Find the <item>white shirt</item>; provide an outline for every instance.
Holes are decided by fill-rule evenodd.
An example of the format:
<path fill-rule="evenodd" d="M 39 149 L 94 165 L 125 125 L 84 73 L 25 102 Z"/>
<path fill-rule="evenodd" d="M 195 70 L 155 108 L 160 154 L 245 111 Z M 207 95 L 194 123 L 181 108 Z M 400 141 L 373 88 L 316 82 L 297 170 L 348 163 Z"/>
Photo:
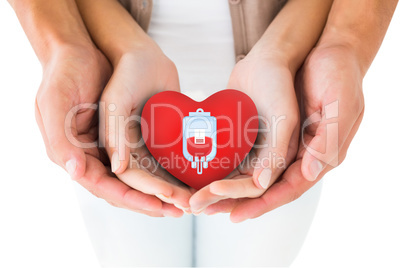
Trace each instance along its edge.
<path fill-rule="evenodd" d="M 205 99 L 208 96 L 217 91 L 225 89 L 231 72 L 235 64 L 234 42 L 233 37 L 231 19 L 228 2 L 225 0 L 205 0 L 201 1 L 191 0 L 155 0 L 153 6 L 152 15 L 148 33 L 159 45 L 166 55 L 175 63 L 178 70 L 181 88 L 183 93 L 198 101 Z"/>

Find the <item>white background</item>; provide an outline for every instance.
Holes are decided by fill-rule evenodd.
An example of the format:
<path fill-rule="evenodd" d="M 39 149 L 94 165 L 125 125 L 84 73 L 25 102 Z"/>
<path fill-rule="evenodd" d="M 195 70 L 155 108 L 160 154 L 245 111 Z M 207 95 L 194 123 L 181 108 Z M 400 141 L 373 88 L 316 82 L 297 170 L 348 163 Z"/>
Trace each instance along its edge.
<path fill-rule="evenodd" d="M 399 5 L 384 42 L 364 82 L 366 109 L 364 120 L 349 150 L 345 162 L 326 176 L 320 204 L 304 246 L 292 267 L 296 268 L 309 267 L 402 267 L 402 125 L 402 9 Z M 42 140 L 34 118 L 34 98 L 41 79 L 41 67 L 13 11 L 6 1 L 0 1 L 0 200 L 0 267 L 99 267 L 83 223 L 71 181 L 66 173 L 48 160 Z"/>

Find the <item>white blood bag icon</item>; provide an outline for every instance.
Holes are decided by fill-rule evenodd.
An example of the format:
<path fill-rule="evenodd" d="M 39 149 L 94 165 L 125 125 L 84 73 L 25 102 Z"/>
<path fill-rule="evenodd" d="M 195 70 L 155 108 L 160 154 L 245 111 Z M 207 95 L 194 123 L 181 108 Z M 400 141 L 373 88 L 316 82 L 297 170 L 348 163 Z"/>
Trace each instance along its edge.
<path fill-rule="evenodd" d="M 204 169 L 208 168 L 208 162 L 212 160 L 216 155 L 216 118 L 210 115 L 210 112 L 205 112 L 200 108 L 194 112 L 190 112 L 189 115 L 183 118 L 183 154 L 186 159 L 191 162 L 191 167 L 197 170 L 197 174 L 202 174 Z"/>

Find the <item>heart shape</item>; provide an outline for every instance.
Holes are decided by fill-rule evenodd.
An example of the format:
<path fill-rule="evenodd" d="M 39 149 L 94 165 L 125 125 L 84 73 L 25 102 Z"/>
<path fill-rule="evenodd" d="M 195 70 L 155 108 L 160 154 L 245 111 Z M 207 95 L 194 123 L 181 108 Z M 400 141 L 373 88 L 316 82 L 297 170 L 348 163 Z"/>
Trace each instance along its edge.
<path fill-rule="evenodd" d="M 216 93 L 201 102 L 197 102 L 183 94 L 173 91 L 165 91 L 152 96 L 145 105 L 142 112 L 141 125 L 142 136 L 149 151 L 159 164 L 175 177 L 190 186 L 198 190 L 214 181 L 223 179 L 241 163 L 250 151 L 255 142 L 258 130 L 258 114 L 254 103 L 247 95 L 239 91 L 231 89 L 226 89 Z"/>

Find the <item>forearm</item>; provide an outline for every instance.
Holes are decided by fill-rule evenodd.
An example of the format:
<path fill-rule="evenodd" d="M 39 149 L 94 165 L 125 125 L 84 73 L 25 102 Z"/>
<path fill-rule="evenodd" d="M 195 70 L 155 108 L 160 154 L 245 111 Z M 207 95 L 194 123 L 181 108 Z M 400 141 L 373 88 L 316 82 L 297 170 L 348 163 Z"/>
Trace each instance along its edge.
<path fill-rule="evenodd" d="M 397 4 L 399 0 L 356 0 L 352 1 L 348 0 L 335 0 L 322 36 L 319 42 L 319 47 L 345 47 L 351 50 L 353 54 L 357 57 L 363 75 L 365 74 L 379 49 L 388 27 Z"/>
<path fill-rule="evenodd" d="M 294 75 L 308 54 L 317 42 L 322 32 L 333 0 L 289 0 L 288 2 L 270 25 L 262 37 L 257 43 L 251 52 L 259 55 L 277 59 L 284 61 L 289 67 Z"/>
<path fill-rule="evenodd" d="M 85 23 L 93 39 L 97 45 L 109 59 L 114 66 L 116 66 L 122 56 L 126 53 L 134 49 L 156 45 L 148 35 L 147 35 L 131 16 L 121 5 L 117 0 L 76 0 L 79 10 L 81 13 Z"/>
<path fill-rule="evenodd" d="M 55 1 L 41 0 L 9 0 L 34 50 L 43 65 L 60 46 L 65 45 L 90 46 L 92 43 L 78 10 L 74 0 L 59 0 Z"/>

